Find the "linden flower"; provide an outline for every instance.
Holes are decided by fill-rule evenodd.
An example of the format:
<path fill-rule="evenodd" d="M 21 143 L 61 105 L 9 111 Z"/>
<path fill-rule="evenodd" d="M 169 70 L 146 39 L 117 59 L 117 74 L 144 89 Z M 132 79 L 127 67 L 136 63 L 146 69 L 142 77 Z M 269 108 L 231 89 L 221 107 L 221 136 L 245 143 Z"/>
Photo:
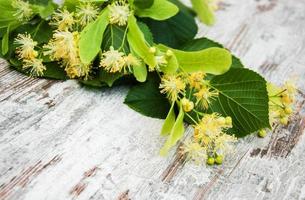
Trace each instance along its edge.
<path fill-rule="evenodd" d="M 11 6 L 16 9 L 16 12 L 12 15 L 14 16 L 20 21 L 24 21 L 24 20 L 28 21 L 33 15 L 33 10 L 31 8 L 30 4 L 28 2 L 20 0 L 13 0 Z"/>
<path fill-rule="evenodd" d="M 46 68 L 43 64 L 42 61 L 43 61 L 42 59 L 38 59 L 34 58 L 35 59 L 28 60 L 24 60 L 23 69 L 29 69 L 31 74 L 31 75 L 35 76 L 39 76 L 43 75 L 44 70 L 46 70 Z"/>
<path fill-rule="evenodd" d="M 100 63 L 100 67 L 102 67 L 107 71 L 113 73 L 121 71 L 125 64 L 124 59 L 123 57 L 124 53 L 117 51 L 119 50 L 113 50 L 115 49 L 111 46 L 109 50 L 103 53 L 102 54 L 102 58 Z"/>
<path fill-rule="evenodd" d="M 129 70 L 129 72 L 133 71 L 131 69 L 132 66 L 136 67 L 141 65 L 141 61 L 135 56 L 131 54 L 128 54 L 128 56 L 126 56 L 122 59 L 124 59 L 125 66 L 124 67 L 124 73 L 127 73 Z"/>
<path fill-rule="evenodd" d="M 203 116 L 198 125 L 195 126 L 195 130 L 196 130 L 200 133 L 197 133 L 198 135 L 203 136 L 209 136 L 210 138 L 214 138 L 216 137 L 222 132 L 227 129 L 232 127 L 232 121 L 230 117 L 226 117 L 226 118 L 219 116 L 221 115 L 217 113 L 213 113 L 211 114 L 207 114 Z"/>
<path fill-rule="evenodd" d="M 159 88 L 161 89 L 161 93 L 167 94 L 167 97 L 172 101 L 176 101 L 178 97 L 178 95 L 184 92 L 186 86 L 182 79 L 179 76 L 175 75 L 164 75 L 161 79 L 161 83 Z"/>
<path fill-rule="evenodd" d="M 230 117 L 225 117 L 227 118 L 222 117 L 220 114 L 216 113 L 211 113 L 213 114 L 208 114 L 204 115 L 200 122 L 194 128 L 194 137 L 195 141 L 197 141 L 201 143 L 201 145 L 207 148 L 207 153 L 210 157 L 210 155 L 214 155 L 217 153 L 222 152 L 222 155 L 226 150 L 230 149 L 230 144 L 236 141 L 235 135 L 234 137 L 223 132 L 232 127 L 232 121 Z"/>
<path fill-rule="evenodd" d="M 207 109 L 211 101 L 211 99 L 214 99 L 214 97 L 218 96 L 218 92 L 212 89 L 205 85 L 203 86 L 202 86 L 200 90 L 196 93 L 194 93 L 194 97 L 195 96 L 197 100 L 196 104 L 199 104 L 202 108 Z"/>
<path fill-rule="evenodd" d="M 53 39 L 46 45 L 42 46 L 45 48 L 44 55 L 50 55 L 51 59 L 56 60 L 65 59 L 69 63 L 75 63 L 77 58 L 78 58 L 78 49 L 77 42 L 78 44 L 79 33 L 77 32 L 72 33 L 68 31 L 58 31 L 57 29 L 53 35 Z"/>
<path fill-rule="evenodd" d="M 88 77 L 91 69 L 91 65 L 87 65 L 82 63 L 79 58 L 78 60 L 77 58 L 77 62 L 71 64 L 66 67 L 65 70 L 68 76 L 73 79 L 74 78 L 80 77 L 84 77 L 85 81 Z"/>
<path fill-rule="evenodd" d="M 64 9 L 63 10 L 59 10 L 53 14 L 55 15 L 52 16 L 52 20 L 50 24 L 55 26 L 61 31 L 65 31 L 72 28 L 72 27 L 75 22 L 74 17 L 73 19 L 74 13 L 70 13 L 68 10 Z"/>
<path fill-rule="evenodd" d="M 110 24 L 117 24 L 120 26 L 125 26 L 127 23 L 129 15 L 131 14 L 130 11 L 128 4 L 125 3 L 125 1 L 117 1 L 108 6 L 110 12 L 109 15 L 109 20 Z"/>
<path fill-rule="evenodd" d="M 199 90 L 203 84 L 204 82 L 204 80 L 203 80 L 206 75 L 204 72 L 196 72 L 192 73 L 188 76 L 189 82 L 190 87 L 193 88 L 197 89 Z"/>
<path fill-rule="evenodd" d="M 281 124 L 286 125 L 288 124 L 288 120 L 293 111 L 293 106 L 296 92 L 296 88 L 292 82 L 288 81 L 283 87 L 278 87 L 270 83 L 267 84 L 267 88 L 269 97 L 269 120 L 271 125 L 275 122 L 279 121 Z"/>
<path fill-rule="evenodd" d="M 160 71 L 160 67 L 167 65 L 168 62 L 167 61 L 165 56 L 163 55 L 157 55 L 156 57 L 155 55 L 156 65 L 157 66 L 151 67 L 150 65 L 149 70 L 150 71 L 154 71 L 156 69 L 158 71 Z"/>
<path fill-rule="evenodd" d="M 36 58 L 38 54 L 38 52 L 34 50 L 34 49 L 37 44 L 37 42 L 32 39 L 30 34 L 18 34 L 18 35 L 14 42 L 16 42 L 14 43 L 20 46 L 16 48 L 16 51 L 18 55 L 19 59 L 25 59 L 30 60 Z"/>
<path fill-rule="evenodd" d="M 193 161 L 197 164 L 199 164 L 203 163 L 206 158 L 207 158 L 206 151 L 205 147 L 201 146 L 200 144 L 191 140 L 187 140 L 184 144 L 181 149 L 181 153 L 187 155 L 187 158 Z"/>
<path fill-rule="evenodd" d="M 87 4 L 82 4 L 78 7 L 77 8 L 77 18 L 79 19 L 79 23 L 84 27 L 85 26 L 91 22 L 95 20 L 99 12 L 97 7 L 90 3 L 85 3 Z"/>

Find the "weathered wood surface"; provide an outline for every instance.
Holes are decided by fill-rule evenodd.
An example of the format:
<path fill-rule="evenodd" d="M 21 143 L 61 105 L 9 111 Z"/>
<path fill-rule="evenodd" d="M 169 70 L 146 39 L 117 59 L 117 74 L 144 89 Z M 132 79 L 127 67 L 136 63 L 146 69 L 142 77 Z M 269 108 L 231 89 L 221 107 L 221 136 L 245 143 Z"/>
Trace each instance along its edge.
<path fill-rule="evenodd" d="M 158 151 L 164 141 L 158 134 L 163 121 L 141 116 L 122 103 L 128 88 L 122 87 L 113 89 L 95 90 L 83 88 L 74 81 L 60 81 L 32 79 L 10 69 L 3 60 L 0 64 L 0 199 L 53 200 L 78 199 L 88 200 L 115 199 L 125 200 L 130 199 L 170 199 L 177 200 L 192 199 L 196 200 L 203 199 L 258 199 L 305 199 L 305 139 L 303 135 L 305 126 L 304 110 L 305 72 L 305 0 L 249 0 L 245 1 L 235 0 L 228 0 L 221 4 L 221 10 L 217 13 L 218 23 L 212 29 L 202 26 L 199 35 L 206 35 L 222 43 L 243 59 L 244 63 L 251 68 L 262 73 L 269 80 L 280 83 L 291 77 L 299 76 L 298 85 L 300 90 L 296 111 L 288 127 L 279 126 L 266 138 L 262 139 L 252 136 L 240 140 L 233 155 L 227 158 L 223 166 L 212 167 L 196 166 L 186 162 L 173 151 L 167 158 L 158 157 Z"/>

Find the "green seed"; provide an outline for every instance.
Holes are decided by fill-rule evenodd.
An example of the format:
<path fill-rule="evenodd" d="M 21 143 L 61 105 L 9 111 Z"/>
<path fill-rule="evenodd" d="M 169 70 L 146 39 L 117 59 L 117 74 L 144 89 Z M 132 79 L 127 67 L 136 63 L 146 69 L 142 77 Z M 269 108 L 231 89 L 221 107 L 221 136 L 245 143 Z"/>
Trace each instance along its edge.
<path fill-rule="evenodd" d="M 217 155 L 215 159 L 215 163 L 219 165 L 222 164 L 223 160 L 224 157 L 221 155 Z"/>
<path fill-rule="evenodd" d="M 259 129 L 258 135 L 259 137 L 264 138 L 267 134 L 267 133 L 265 129 L 261 129 L 260 131 Z"/>
<path fill-rule="evenodd" d="M 213 157 L 209 157 L 207 160 L 207 164 L 209 165 L 213 165 L 215 163 L 215 159 Z"/>

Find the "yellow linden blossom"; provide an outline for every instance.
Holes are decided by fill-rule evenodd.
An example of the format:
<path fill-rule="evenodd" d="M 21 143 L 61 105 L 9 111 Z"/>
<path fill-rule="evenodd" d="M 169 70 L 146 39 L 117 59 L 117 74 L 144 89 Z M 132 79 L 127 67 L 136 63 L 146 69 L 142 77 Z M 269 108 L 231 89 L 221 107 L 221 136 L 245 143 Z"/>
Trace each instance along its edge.
<path fill-rule="evenodd" d="M 102 52 L 102 57 L 100 63 L 100 67 L 102 67 L 107 71 L 111 73 L 113 73 L 118 72 L 122 70 L 125 64 L 124 57 L 123 58 L 124 53 L 117 51 L 119 50 L 113 50 L 115 49 L 111 46 L 109 50 L 103 53 Z"/>
<path fill-rule="evenodd" d="M 53 35 L 53 39 L 46 45 L 44 45 L 44 55 L 50 55 L 51 59 L 59 61 L 59 60 L 64 59 L 69 63 L 75 63 L 77 58 L 78 58 L 78 43 L 79 33 L 77 32 L 72 33 L 68 31 L 58 31 L 57 29 Z"/>
<path fill-rule="evenodd" d="M 79 48 L 78 44 L 79 38 L 79 32 L 59 31 L 58 29 L 53 35 L 53 39 L 47 44 L 43 46 L 44 48 L 44 55 L 49 55 L 52 60 L 60 61 L 62 62 L 64 67 L 67 74 L 70 78 L 84 77 L 86 79 L 88 76 L 91 69 L 91 64 L 83 64 L 80 59 L 79 54 Z"/>
<path fill-rule="evenodd" d="M 230 144 L 236 141 L 237 139 L 233 136 L 226 134 L 224 131 L 232 127 L 232 121 L 230 117 L 223 117 L 216 113 L 211 113 L 213 114 L 205 114 L 200 121 L 194 128 L 194 140 L 198 142 L 207 149 L 207 153 L 210 157 L 210 155 L 220 154 L 219 152 L 223 153 L 230 148 Z"/>
<path fill-rule="evenodd" d="M 213 90 L 206 85 L 203 85 L 198 92 L 194 93 L 194 97 L 195 96 L 197 100 L 196 104 L 199 104 L 202 108 L 207 109 L 210 103 L 213 98 L 218 96 L 218 92 L 214 90 Z"/>
<path fill-rule="evenodd" d="M 19 59 L 25 59 L 30 60 L 36 58 L 38 54 L 39 53 L 35 50 L 34 49 L 37 44 L 37 42 L 32 39 L 30 34 L 18 34 L 17 38 L 15 40 L 15 44 L 19 45 L 20 46 L 16 48 L 16 52 L 18 55 Z"/>
<path fill-rule="evenodd" d="M 78 57 L 77 62 L 73 63 L 70 63 L 65 69 L 66 72 L 69 77 L 73 79 L 73 78 L 84 77 L 85 81 L 88 78 L 90 70 L 91 70 L 91 65 L 88 65 L 81 63 L 80 59 Z"/>
<path fill-rule="evenodd" d="M 191 112 L 189 111 L 193 110 L 194 106 L 194 103 L 186 98 L 185 98 L 181 99 L 181 101 L 182 107 L 185 112 Z"/>
<path fill-rule="evenodd" d="M 192 73 L 188 76 L 189 82 L 190 87 L 193 88 L 197 89 L 199 90 L 204 83 L 204 82 L 203 78 L 204 79 L 206 75 L 204 72 L 196 72 Z"/>
<path fill-rule="evenodd" d="M 35 59 L 28 60 L 24 60 L 23 67 L 23 69 L 28 69 L 30 70 L 30 74 L 34 76 L 39 76 L 43 75 L 44 70 L 46 70 L 46 67 L 42 64 L 43 60 L 41 59 L 33 58 Z"/>
<path fill-rule="evenodd" d="M 181 78 L 177 75 L 164 75 L 161 79 L 161 83 L 159 88 L 161 89 L 161 93 L 167 94 L 168 99 L 169 99 L 172 101 L 176 101 L 178 97 L 178 95 L 183 93 L 185 90 L 186 85 L 185 84 Z"/>
<path fill-rule="evenodd" d="M 19 21 L 23 21 L 26 20 L 26 21 L 30 20 L 33 15 L 33 10 L 31 8 L 30 4 L 28 2 L 21 0 L 13 0 L 11 6 L 16 9 L 16 12 L 12 15 L 15 16 Z"/>
<path fill-rule="evenodd" d="M 278 87 L 270 83 L 267 84 L 267 88 L 269 97 L 269 120 L 271 125 L 275 122 L 279 121 L 281 124 L 286 125 L 288 124 L 289 116 L 292 114 L 293 110 L 293 105 L 295 100 L 296 90 L 297 92 L 295 85 L 291 82 L 289 81 L 285 83 L 283 87 Z"/>
<path fill-rule="evenodd" d="M 53 14 L 55 15 L 52 16 L 52 20 L 50 24 L 56 26 L 58 30 L 62 31 L 66 31 L 70 29 L 71 29 L 75 22 L 74 17 L 73 19 L 74 13 L 70 13 L 68 10 L 64 9 L 63 10 L 59 10 Z"/>
<path fill-rule="evenodd" d="M 90 3 L 84 3 L 86 4 L 81 4 L 77 9 L 76 15 L 79 21 L 80 25 L 85 26 L 96 19 L 99 12 L 97 7 Z"/>
<path fill-rule="evenodd" d="M 206 148 L 202 146 L 198 143 L 193 141 L 194 140 L 188 139 L 184 144 L 181 149 L 181 152 L 179 153 L 186 154 L 187 156 L 187 158 L 193 161 L 197 164 L 202 164 L 207 157 L 206 150 Z"/>
<path fill-rule="evenodd" d="M 133 66 L 134 67 L 140 66 L 141 65 L 141 61 L 135 56 L 131 54 L 128 54 L 128 56 L 126 56 L 122 59 L 124 59 L 125 66 L 124 64 L 124 73 L 127 73 L 132 71 L 131 67 Z"/>
<path fill-rule="evenodd" d="M 120 26 L 125 26 L 127 23 L 129 15 L 131 14 L 128 4 L 125 3 L 125 1 L 119 1 L 121 0 L 117 1 L 108 6 L 110 12 L 109 15 L 109 20 L 110 24 L 117 24 Z"/>

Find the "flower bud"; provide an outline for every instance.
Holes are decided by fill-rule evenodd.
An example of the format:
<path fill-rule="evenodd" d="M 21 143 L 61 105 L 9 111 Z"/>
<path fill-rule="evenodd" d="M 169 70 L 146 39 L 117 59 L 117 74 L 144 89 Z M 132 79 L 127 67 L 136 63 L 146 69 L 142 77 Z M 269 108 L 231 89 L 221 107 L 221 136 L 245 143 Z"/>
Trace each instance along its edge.
<path fill-rule="evenodd" d="M 281 118 L 280 119 L 280 123 L 283 125 L 287 125 L 288 123 L 288 117 L 283 117 Z"/>
<path fill-rule="evenodd" d="M 215 163 L 215 159 L 213 157 L 209 157 L 206 162 L 208 165 L 213 165 Z"/>
<path fill-rule="evenodd" d="M 232 118 L 228 116 L 228 117 L 225 118 L 225 124 L 228 126 L 232 126 Z"/>
<path fill-rule="evenodd" d="M 182 107 L 185 112 L 190 112 L 194 107 L 194 103 L 191 101 L 185 98 L 184 97 L 181 101 Z"/>
<path fill-rule="evenodd" d="M 222 164 L 224 156 L 223 158 L 223 155 L 217 155 L 215 159 L 215 163 L 219 165 Z"/>
<path fill-rule="evenodd" d="M 259 129 L 258 136 L 262 138 L 266 137 L 267 133 L 265 129 L 261 129 L 260 131 Z"/>
<path fill-rule="evenodd" d="M 156 52 L 156 48 L 154 47 L 150 47 L 149 50 L 150 53 L 155 54 Z"/>

